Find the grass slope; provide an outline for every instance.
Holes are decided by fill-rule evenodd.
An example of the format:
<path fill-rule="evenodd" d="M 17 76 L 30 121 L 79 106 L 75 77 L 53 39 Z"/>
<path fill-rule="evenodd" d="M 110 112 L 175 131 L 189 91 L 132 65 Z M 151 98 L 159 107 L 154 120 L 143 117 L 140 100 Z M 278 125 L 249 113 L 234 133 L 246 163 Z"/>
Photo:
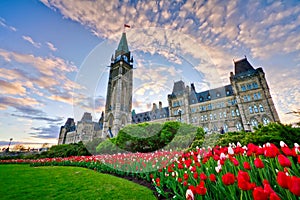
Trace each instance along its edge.
<path fill-rule="evenodd" d="M 34 168 L 27 165 L 0 165 L 0 200 L 6 200 L 17 199 L 17 200 L 40 199 L 38 200 L 57 199 L 63 200 L 72 199 L 72 200 L 79 199 L 90 199 L 94 200 L 99 199 L 156 199 L 151 190 L 147 188 L 126 180 L 106 174 L 102 174 L 91 170 L 75 167 L 44 167 Z"/>

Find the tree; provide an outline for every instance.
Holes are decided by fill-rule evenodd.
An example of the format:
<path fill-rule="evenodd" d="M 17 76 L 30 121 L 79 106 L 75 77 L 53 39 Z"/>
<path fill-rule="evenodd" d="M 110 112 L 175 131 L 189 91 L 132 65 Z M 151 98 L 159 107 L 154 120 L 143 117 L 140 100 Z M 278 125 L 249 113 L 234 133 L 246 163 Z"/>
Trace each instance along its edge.
<path fill-rule="evenodd" d="M 14 144 L 13 151 L 21 151 L 25 150 L 25 146 L 22 144 L 16 144 L 15 146 Z"/>

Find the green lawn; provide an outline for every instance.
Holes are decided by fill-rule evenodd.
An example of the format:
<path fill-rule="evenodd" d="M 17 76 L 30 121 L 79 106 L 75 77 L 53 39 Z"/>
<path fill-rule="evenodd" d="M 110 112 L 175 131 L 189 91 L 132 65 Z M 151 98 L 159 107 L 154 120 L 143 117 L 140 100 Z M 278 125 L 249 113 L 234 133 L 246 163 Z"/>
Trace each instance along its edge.
<path fill-rule="evenodd" d="M 0 199 L 5 200 L 18 199 L 16 200 L 55 199 L 63 200 L 70 199 L 74 200 L 77 199 L 117 199 L 121 200 L 126 199 L 156 199 L 151 190 L 147 188 L 126 180 L 106 174 L 102 174 L 91 170 L 75 167 L 42 167 L 34 168 L 27 165 L 0 165 Z"/>

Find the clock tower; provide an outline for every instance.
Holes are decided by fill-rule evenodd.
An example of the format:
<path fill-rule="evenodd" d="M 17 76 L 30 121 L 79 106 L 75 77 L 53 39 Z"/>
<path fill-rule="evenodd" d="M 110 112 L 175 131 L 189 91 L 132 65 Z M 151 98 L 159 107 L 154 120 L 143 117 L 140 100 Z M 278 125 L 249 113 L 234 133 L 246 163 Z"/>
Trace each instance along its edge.
<path fill-rule="evenodd" d="M 115 52 L 115 55 L 112 56 L 110 66 L 108 83 L 107 88 L 107 92 L 104 118 L 103 137 L 110 136 L 108 137 L 113 137 L 117 135 L 120 129 L 126 125 L 131 123 L 132 116 L 131 115 L 132 103 L 133 71 L 133 59 L 129 50 L 126 37 L 126 33 L 124 31 L 118 46 Z"/>

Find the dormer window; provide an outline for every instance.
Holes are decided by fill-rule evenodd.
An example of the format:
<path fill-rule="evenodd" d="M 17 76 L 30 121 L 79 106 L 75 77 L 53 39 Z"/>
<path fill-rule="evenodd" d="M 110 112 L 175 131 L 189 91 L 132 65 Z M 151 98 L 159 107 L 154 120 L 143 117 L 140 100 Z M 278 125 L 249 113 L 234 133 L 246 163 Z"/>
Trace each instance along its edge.
<path fill-rule="evenodd" d="M 230 91 L 228 90 L 226 90 L 226 94 L 227 96 L 230 95 Z"/>
<path fill-rule="evenodd" d="M 209 99 L 210 101 L 211 97 L 210 94 L 209 96 L 208 94 L 207 99 Z"/>
<path fill-rule="evenodd" d="M 218 92 L 217 91 L 216 97 L 220 97 L 220 93 Z"/>

